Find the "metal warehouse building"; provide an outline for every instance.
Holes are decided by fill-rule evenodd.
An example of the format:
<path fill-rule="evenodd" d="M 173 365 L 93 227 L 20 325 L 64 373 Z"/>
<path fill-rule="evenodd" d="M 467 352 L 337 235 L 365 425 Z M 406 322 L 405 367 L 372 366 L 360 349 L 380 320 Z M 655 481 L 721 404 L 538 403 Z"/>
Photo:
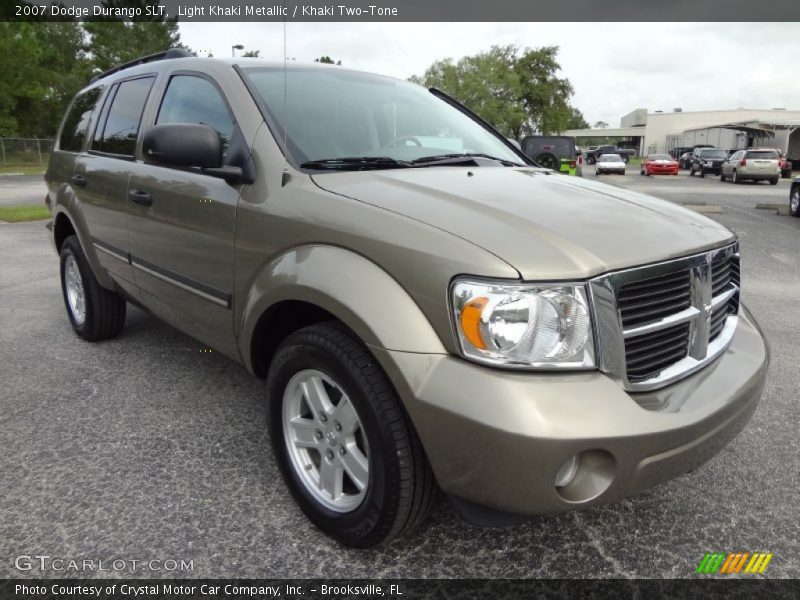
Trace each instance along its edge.
<path fill-rule="evenodd" d="M 589 141 L 593 138 L 616 138 L 633 142 L 629 144 L 638 148 L 640 154 L 667 152 L 678 147 L 690 147 L 700 144 L 709 144 L 726 150 L 756 146 L 776 147 L 784 151 L 791 160 L 800 162 L 800 110 L 772 109 L 734 109 L 690 112 L 677 108 L 671 112 L 651 111 L 641 108 L 623 116 L 619 128 L 569 130 L 564 134 Z"/>

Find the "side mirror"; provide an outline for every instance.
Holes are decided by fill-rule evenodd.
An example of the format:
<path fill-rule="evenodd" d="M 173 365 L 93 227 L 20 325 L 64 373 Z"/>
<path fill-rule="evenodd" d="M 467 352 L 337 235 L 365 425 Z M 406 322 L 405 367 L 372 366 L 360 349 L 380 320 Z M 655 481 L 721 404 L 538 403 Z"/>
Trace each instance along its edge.
<path fill-rule="evenodd" d="M 222 142 L 218 133 L 209 126 L 201 124 L 166 124 L 155 126 L 146 132 L 143 141 L 143 152 L 148 161 L 179 167 L 198 167 L 204 169 L 217 169 L 222 166 L 223 154 Z"/>

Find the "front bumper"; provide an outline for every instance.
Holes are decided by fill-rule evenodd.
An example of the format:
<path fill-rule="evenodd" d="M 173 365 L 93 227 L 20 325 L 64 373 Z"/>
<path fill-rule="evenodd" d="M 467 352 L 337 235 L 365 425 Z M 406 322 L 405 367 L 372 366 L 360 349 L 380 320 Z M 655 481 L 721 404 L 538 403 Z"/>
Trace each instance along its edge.
<path fill-rule="evenodd" d="M 684 380 L 653 392 L 629 394 L 602 373 L 528 374 L 480 366 L 452 356 L 405 353 L 373 349 L 394 382 L 420 436 L 441 488 L 447 493 L 476 504 L 523 515 L 550 514 L 618 500 L 689 471 L 704 463 L 735 437 L 752 415 L 760 398 L 769 361 L 768 348 L 754 319 L 742 308 L 737 330 L 728 350 L 712 364 Z M 575 483 L 556 489 L 555 475 L 568 458 L 583 452 Z"/>

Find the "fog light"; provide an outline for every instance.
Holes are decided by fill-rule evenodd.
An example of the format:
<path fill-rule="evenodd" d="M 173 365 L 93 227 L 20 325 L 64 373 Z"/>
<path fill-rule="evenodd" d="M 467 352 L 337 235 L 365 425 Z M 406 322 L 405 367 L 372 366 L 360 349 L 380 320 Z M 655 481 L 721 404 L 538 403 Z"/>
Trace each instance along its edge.
<path fill-rule="evenodd" d="M 555 482 L 555 487 L 558 488 L 564 487 L 570 484 L 574 479 L 578 471 L 579 463 L 579 455 L 576 454 L 565 461 L 556 475 Z"/>

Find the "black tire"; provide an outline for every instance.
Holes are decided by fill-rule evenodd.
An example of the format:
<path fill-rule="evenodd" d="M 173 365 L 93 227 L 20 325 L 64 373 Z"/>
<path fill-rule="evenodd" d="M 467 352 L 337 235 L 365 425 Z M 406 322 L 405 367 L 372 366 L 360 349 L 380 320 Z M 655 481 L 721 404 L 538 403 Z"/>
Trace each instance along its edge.
<path fill-rule="evenodd" d="M 736 169 L 734 169 L 732 173 L 732 177 L 731 180 L 733 184 L 740 184 L 742 180 L 738 177 L 738 174 Z"/>
<path fill-rule="evenodd" d="M 724 173 L 721 169 L 720 172 L 720 182 L 723 182 L 723 184 L 726 180 Z"/>
<path fill-rule="evenodd" d="M 65 239 L 60 250 L 60 273 L 62 293 L 70 322 L 74 330 L 82 339 L 93 342 L 118 336 L 124 325 L 126 316 L 126 300 L 118 294 L 101 286 L 96 278 L 76 236 L 72 235 Z M 70 305 L 65 278 L 65 267 L 70 260 L 74 260 L 80 274 L 85 310 L 85 317 L 81 323 Z"/>
<path fill-rule="evenodd" d="M 553 170 L 558 171 L 560 170 L 561 162 L 560 158 L 552 152 L 545 151 L 538 154 L 534 157 L 534 162 L 538 164 L 539 166 Z"/>
<path fill-rule="evenodd" d="M 689 176 L 694 176 L 695 172 L 694 170 L 694 166 L 692 164 L 689 169 Z"/>
<path fill-rule="evenodd" d="M 326 533 L 345 545 L 363 548 L 374 547 L 413 530 L 424 521 L 441 496 L 420 441 L 390 381 L 364 345 L 350 330 L 335 322 L 314 324 L 290 335 L 279 347 L 271 363 L 267 379 L 268 401 L 268 422 L 272 444 L 280 469 L 295 500 L 311 521 Z M 348 512 L 335 512 L 323 504 L 310 493 L 290 459 L 284 432 L 283 408 L 285 391 L 293 376 L 308 368 L 322 372 L 344 390 L 356 411 L 369 451 L 369 481 L 360 504 Z"/>
<path fill-rule="evenodd" d="M 700 167 L 699 172 L 699 176 L 702 178 L 704 178 L 706 173 L 705 169 L 702 167 Z"/>
<path fill-rule="evenodd" d="M 774 178 L 769 180 L 770 185 L 777 185 L 779 180 L 779 178 Z"/>
<path fill-rule="evenodd" d="M 790 214 L 795 217 L 800 217 L 800 185 L 794 185 L 791 190 L 790 195 Z"/>

